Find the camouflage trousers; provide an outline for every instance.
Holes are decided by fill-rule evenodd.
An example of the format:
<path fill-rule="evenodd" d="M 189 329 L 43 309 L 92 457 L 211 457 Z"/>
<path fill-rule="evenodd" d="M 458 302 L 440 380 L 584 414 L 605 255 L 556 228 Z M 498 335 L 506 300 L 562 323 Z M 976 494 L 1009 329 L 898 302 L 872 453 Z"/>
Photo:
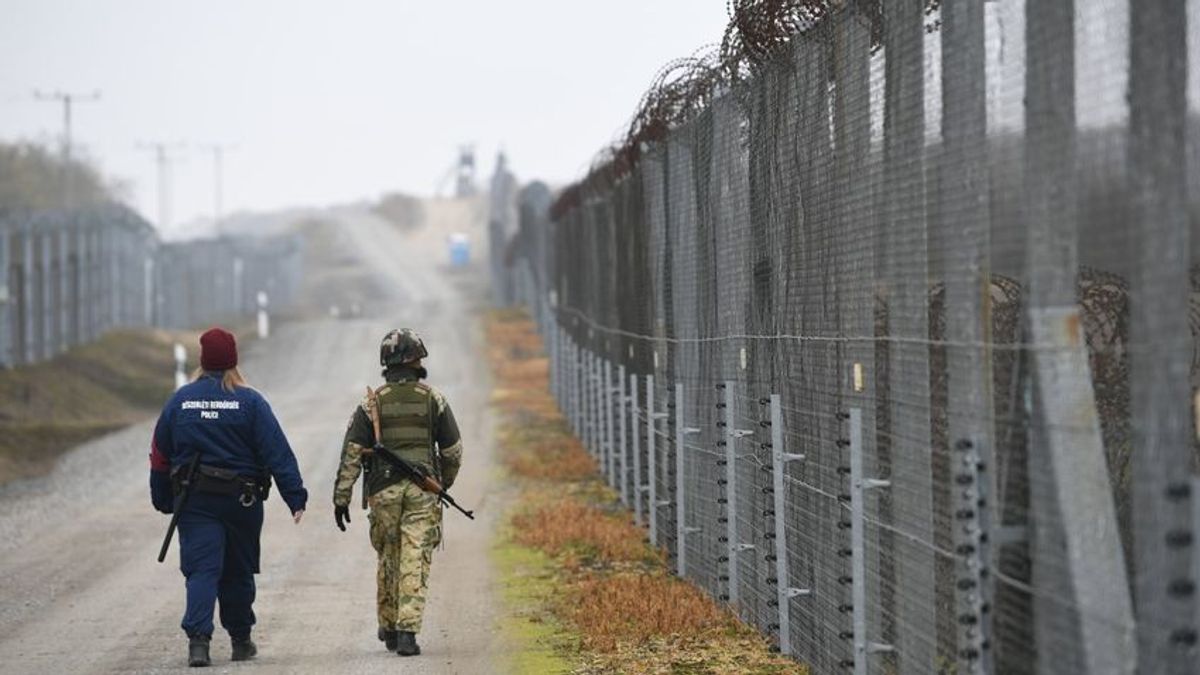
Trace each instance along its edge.
<path fill-rule="evenodd" d="M 378 555 L 377 586 L 377 602 L 378 622 L 381 630 L 399 630 L 416 632 L 420 630 L 433 549 L 441 542 L 441 508 L 433 494 L 425 492 L 409 481 L 402 481 L 380 491 L 369 499 L 370 540 Z"/>

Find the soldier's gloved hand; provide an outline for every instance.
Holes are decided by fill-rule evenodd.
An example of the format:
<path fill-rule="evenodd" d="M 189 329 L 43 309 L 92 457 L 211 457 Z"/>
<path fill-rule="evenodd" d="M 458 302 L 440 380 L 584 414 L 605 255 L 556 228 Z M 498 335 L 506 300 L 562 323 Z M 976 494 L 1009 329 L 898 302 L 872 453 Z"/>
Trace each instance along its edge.
<path fill-rule="evenodd" d="M 351 522 L 350 514 L 348 506 L 335 506 L 334 513 L 337 526 L 342 532 L 346 531 L 346 524 Z"/>

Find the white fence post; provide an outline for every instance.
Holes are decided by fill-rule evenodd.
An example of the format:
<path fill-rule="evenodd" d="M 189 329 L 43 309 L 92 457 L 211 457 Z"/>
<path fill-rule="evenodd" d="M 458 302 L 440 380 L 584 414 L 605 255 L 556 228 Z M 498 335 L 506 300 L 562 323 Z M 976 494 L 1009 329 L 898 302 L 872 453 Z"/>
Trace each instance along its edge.
<path fill-rule="evenodd" d="M 724 463 L 725 467 L 725 495 L 726 531 L 725 535 L 727 572 L 727 599 L 735 614 L 739 614 L 739 559 L 741 554 L 756 548 L 754 544 L 741 541 L 738 531 L 737 492 L 737 447 L 739 439 L 753 434 L 752 430 L 740 429 L 736 428 L 736 405 L 734 393 L 735 381 L 726 381 L 720 386 L 723 390 L 724 432 L 721 436 L 725 451 Z"/>
<path fill-rule="evenodd" d="M 632 464 L 632 497 L 634 502 L 635 522 L 640 526 L 644 525 L 643 512 L 643 502 L 645 490 L 642 481 L 640 446 L 640 434 L 641 430 L 638 420 L 640 414 L 637 381 L 637 375 L 630 373 L 628 380 L 630 415 L 629 422 Z"/>
<path fill-rule="evenodd" d="M 12 329 L 11 325 L 12 315 L 11 309 L 13 301 L 12 290 L 9 285 L 10 277 L 10 232 L 6 223 L 0 218 L 0 367 L 12 367 L 17 360 L 12 352 Z"/>
<path fill-rule="evenodd" d="M 780 395 L 772 394 L 769 401 L 771 440 L 768 445 L 772 453 L 772 470 L 773 478 L 772 489 L 773 505 L 772 509 L 774 554 L 766 558 L 775 562 L 776 603 L 778 612 L 779 649 L 782 654 L 789 655 L 793 653 L 790 630 L 790 600 L 795 597 L 811 595 L 811 590 L 792 587 L 790 581 L 790 571 L 786 529 L 787 522 L 785 473 L 787 461 L 804 460 L 804 454 L 787 454 L 783 438 L 783 422 Z"/>
<path fill-rule="evenodd" d="M 599 407 L 596 397 L 596 388 L 598 377 L 596 372 L 597 362 L 595 354 L 588 349 L 587 354 L 587 363 L 585 397 L 587 420 L 585 424 L 588 450 L 594 457 L 599 458 L 599 449 L 597 443 L 599 425 L 597 419 Z"/>
<path fill-rule="evenodd" d="M 868 659 L 871 654 L 895 651 L 892 645 L 870 642 L 867 632 L 865 532 L 865 496 L 868 489 L 889 487 L 891 481 L 866 478 L 863 473 L 862 409 L 852 407 L 849 412 L 850 461 L 851 479 L 851 511 L 852 603 L 854 643 L 854 675 L 866 675 L 868 671 Z"/>
<path fill-rule="evenodd" d="M 650 542 L 654 547 L 659 547 L 658 528 L 658 517 L 659 507 L 669 505 L 669 500 L 661 500 L 658 495 L 657 482 L 657 452 L 658 420 L 667 417 L 667 413 L 656 412 L 655 375 L 647 375 L 645 383 L 646 389 L 645 405 L 646 413 L 647 455 L 647 478 L 649 533 Z"/>
<path fill-rule="evenodd" d="M 628 507 L 630 503 L 629 482 L 629 465 L 627 435 L 627 418 L 628 402 L 625 390 L 625 365 L 618 365 L 617 385 L 613 390 L 616 395 L 617 415 L 617 447 L 620 469 L 617 475 L 622 503 Z"/>
<path fill-rule="evenodd" d="M 605 357 L 600 372 L 600 400 L 602 407 L 602 439 L 601 444 L 604 454 L 605 468 L 610 487 L 616 488 L 615 456 L 614 445 L 613 390 L 611 372 L 611 362 Z"/>
<path fill-rule="evenodd" d="M 700 432 L 699 428 L 685 426 L 684 403 L 684 385 L 678 382 L 675 386 L 676 454 L 675 460 L 676 478 L 675 510 L 677 543 L 677 574 L 682 578 L 686 577 L 687 545 L 687 535 L 701 531 L 699 527 L 687 526 L 686 494 L 687 484 L 685 473 L 685 456 L 686 436 Z"/>

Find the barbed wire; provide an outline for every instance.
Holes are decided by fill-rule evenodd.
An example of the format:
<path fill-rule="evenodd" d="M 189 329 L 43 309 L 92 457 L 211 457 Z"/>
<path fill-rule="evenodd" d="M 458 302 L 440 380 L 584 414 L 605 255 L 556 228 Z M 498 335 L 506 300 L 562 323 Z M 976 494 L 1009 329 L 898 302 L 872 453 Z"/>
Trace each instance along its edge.
<path fill-rule="evenodd" d="M 882 0 L 727 0 L 728 23 L 719 45 L 704 46 L 691 55 L 670 61 L 658 71 L 640 100 L 624 133 L 614 142 L 597 153 L 584 177 L 561 192 L 551 209 L 552 218 L 558 219 L 583 203 L 589 195 L 603 194 L 632 172 L 650 145 L 663 140 L 671 130 L 681 126 L 708 108 L 713 99 L 726 90 L 750 77 L 760 68 L 777 57 L 797 35 L 812 35 L 822 40 L 827 18 L 837 11 L 852 11 L 870 25 L 873 50 L 882 46 L 884 17 Z M 925 0 L 926 30 L 931 32 L 940 28 L 940 0 Z"/>

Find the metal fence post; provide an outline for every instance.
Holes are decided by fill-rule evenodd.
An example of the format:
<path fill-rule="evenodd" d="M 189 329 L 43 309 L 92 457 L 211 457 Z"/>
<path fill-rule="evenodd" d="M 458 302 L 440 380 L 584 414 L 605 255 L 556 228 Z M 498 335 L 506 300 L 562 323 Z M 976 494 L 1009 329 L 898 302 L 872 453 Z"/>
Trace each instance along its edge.
<path fill-rule="evenodd" d="M 12 290 L 9 284 L 10 280 L 10 232 L 6 223 L 0 220 L 0 367 L 11 367 L 16 362 L 11 350 L 12 344 L 11 323 Z"/>
<path fill-rule="evenodd" d="M 793 654 L 790 632 L 790 602 L 792 598 L 811 595 L 811 589 L 791 587 L 789 558 L 786 533 L 787 511 L 785 476 L 787 462 L 803 460 L 804 454 L 787 454 L 783 437 L 783 421 L 781 399 L 778 394 L 771 394 L 769 401 L 771 440 L 769 444 L 772 454 L 773 535 L 774 554 L 767 556 L 768 560 L 774 559 L 775 566 L 776 600 L 778 615 L 779 649 L 782 654 L 789 655 Z"/>
<path fill-rule="evenodd" d="M 53 234 L 49 227 L 50 223 L 46 222 L 39 237 L 41 258 L 40 265 L 41 271 L 39 280 L 42 287 L 38 291 L 40 298 L 38 317 L 41 326 L 40 335 L 39 360 L 49 360 L 56 352 L 57 337 L 54 331 L 55 327 L 54 318 L 56 312 L 54 290 L 56 280 L 53 271 L 53 255 L 52 250 Z"/>
<path fill-rule="evenodd" d="M 58 311 L 59 333 L 58 352 L 66 352 L 71 345 L 72 339 L 71 323 L 72 319 L 71 302 L 73 291 L 71 287 L 70 242 L 72 230 L 69 221 L 63 223 L 58 233 L 58 246 L 59 268 L 58 280 L 59 300 L 60 305 Z"/>
<path fill-rule="evenodd" d="M 686 577 L 687 535 L 698 532 L 700 528 L 687 525 L 685 462 L 686 435 L 699 433 L 699 428 L 685 427 L 684 402 L 684 385 L 676 382 L 675 389 L 676 448 L 675 466 L 676 470 L 676 486 L 675 503 L 676 507 L 677 563 L 677 574 L 682 578 Z"/>
<path fill-rule="evenodd" d="M 547 350 L 549 367 L 548 378 L 548 387 L 554 400 L 559 403 L 559 389 L 558 382 L 560 371 L 558 360 L 558 335 L 557 326 L 549 322 L 543 322 L 541 335 L 543 344 Z"/>
<path fill-rule="evenodd" d="M 572 338 L 571 343 L 571 361 L 572 365 L 571 382 L 571 401 L 573 421 L 575 435 L 582 441 L 583 437 L 583 418 L 584 414 L 583 397 L 583 389 L 584 367 L 581 347 Z"/>
<path fill-rule="evenodd" d="M 632 464 L 632 496 L 634 504 L 635 522 L 640 526 L 644 525 L 643 514 L 643 495 L 645 491 L 641 478 L 640 429 L 638 422 L 639 411 L 637 379 L 636 375 L 631 373 L 628 379 L 629 401 L 629 423 Z"/>
<path fill-rule="evenodd" d="M 579 405 L 579 390 L 580 368 L 578 345 L 568 336 L 568 366 L 569 370 L 568 377 L 568 410 L 571 427 L 577 437 L 582 437 L 580 418 L 581 411 Z"/>
<path fill-rule="evenodd" d="M 628 402 L 625 390 L 625 365 L 618 365 L 617 385 L 614 389 L 617 399 L 617 433 L 618 441 L 617 445 L 620 469 L 618 476 L 622 504 L 630 506 L 629 479 L 629 467 L 627 435 L 627 417 Z"/>
<path fill-rule="evenodd" d="M 564 363 L 564 353 L 565 342 L 563 329 L 558 323 L 556 315 L 548 315 L 549 334 L 554 343 L 553 378 L 555 399 L 558 403 L 560 410 L 564 409 L 565 372 Z"/>
<path fill-rule="evenodd" d="M 1035 479 L 1028 481 L 1032 532 L 1033 625 L 1039 673 L 1050 675 L 1064 672 L 1131 673 L 1136 671 L 1137 630 L 1156 628 L 1158 607 L 1146 606 L 1136 624 L 1092 380 L 1088 352 L 1078 330 L 1082 318 L 1077 298 L 1077 274 L 1079 262 L 1078 194 L 1087 194 L 1079 188 L 1075 83 L 1075 13 L 1070 3 L 1026 2 L 1026 62 L 1038 66 L 1026 69 L 1024 183 L 1028 288 L 1021 296 L 1031 342 L 1051 348 L 1030 350 L 1033 388 L 1028 467 Z M 1139 374 L 1154 372 L 1135 367 L 1130 374 L 1133 438 L 1141 421 L 1155 416 L 1138 414 Z M 1173 316 L 1160 296 L 1153 301 L 1131 303 L 1131 330 L 1135 336 L 1141 308 L 1152 308 Z M 1160 542 L 1154 523 L 1141 523 L 1135 543 Z M 1137 466 L 1147 455 L 1138 447 L 1132 457 L 1135 514 L 1139 487 Z M 1156 559 L 1137 569 L 1139 576 L 1160 563 Z M 1145 667 L 1141 672 L 1173 672 L 1174 668 Z M 1158 125 L 1168 111 L 1157 110 L 1151 124 Z M 1138 7 L 1166 7 L 1174 3 L 1139 3 Z M 1156 381 L 1153 386 L 1172 392 L 1168 382 Z M 1164 643 L 1152 656 L 1171 654 Z M 1159 348 L 1175 353 L 1168 340 Z M 1073 638 L 1065 641 L 1059 637 L 1068 629 Z M 1165 259 L 1153 261 L 1158 267 L 1171 264 Z M 1139 592 L 1139 603 L 1149 597 Z"/>
<path fill-rule="evenodd" d="M 1131 361 L 1132 487 L 1136 613 L 1138 672 L 1200 672 L 1200 625 L 1194 619 L 1198 612 L 1196 563 L 1200 553 L 1193 535 L 1196 493 L 1186 480 L 1194 465 L 1195 413 L 1189 409 L 1191 356 L 1195 343 L 1189 326 L 1190 252 L 1198 245 L 1188 216 L 1200 170 L 1193 151 L 1195 141 L 1194 112 L 1188 106 L 1189 71 L 1197 66 L 1197 46 L 1188 42 L 1200 34 L 1190 22 L 1200 21 L 1195 2 L 1132 3 L 1127 11 L 1130 17 L 1129 148 L 1132 202 L 1130 230 L 1139 260 L 1131 283 L 1130 334 L 1134 348 Z"/>
<path fill-rule="evenodd" d="M 596 450 L 594 442 L 594 431 L 595 427 L 594 418 L 595 411 L 594 398 L 594 385 L 595 379 L 593 354 L 585 348 L 583 354 L 581 378 L 582 420 L 582 436 L 585 447 L 592 456 L 596 457 Z"/>
<path fill-rule="evenodd" d="M 559 324 L 557 315 L 552 314 L 552 322 L 557 341 L 557 385 L 558 389 L 557 394 L 560 410 L 566 419 L 568 408 L 567 404 L 569 392 L 569 368 L 568 364 L 569 356 L 569 345 L 565 328 Z"/>
<path fill-rule="evenodd" d="M 667 413 L 658 413 L 655 409 L 656 400 L 654 375 L 646 375 L 646 389 L 645 406 L 646 410 L 647 452 L 647 478 L 649 533 L 650 542 L 655 547 L 659 546 L 658 535 L 658 515 L 659 507 L 667 505 L 669 501 L 659 499 L 657 487 L 657 452 L 658 420 L 666 417 Z"/>
<path fill-rule="evenodd" d="M 114 227 L 109 230 L 108 238 L 109 242 L 108 252 L 110 260 L 108 285 L 109 289 L 109 329 L 116 328 L 121 324 L 121 312 L 125 299 L 123 291 L 121 258 L 120 249 L 122 243 L 119 230 Z M 223 281 L 224 276 L 218 276 L 217 279 Z"/>
<path fill-rule="evenodd" d="M 34 267 L 33 236 L 31 224 L 27 221 L 22 231 L 22 257 L 23 261 L 22 270 L 22 296 L 21 300 L 22 338 L 23 347 L 22 362 L 26 364 L 34 362 L 36 358 L 36 350 L 34 326 L 37 320 L 34 299 L 34 282 L 33 271 Z"/>
<path fill-rule="evenodd" d="M 956 528 L 956 549 L 959 555 L 957 586 L 958 610 L 960 672 L 983 675 L 991 672 L 990 659 L 985 657 L 991 648 L 990 588 L 992 575 L 989 566 L 991 544 L 989 534 L 991 508 L 988 482 L 982 474 L 993 469 L 983 463 L 984 453 L 976 440 L 962 438 L 954 446 L 960 455 L 959 468 L 954 477 L 959 504 L 954 516 L 958 524 Z"/>
<path fill-rule="evenodd" d="M 854 645 L 854 675 L 867 675 L 867 658 L 872 654 L 895 651 L 893 646 L 870 641 L 867 633 L 865 533 L 865 494 L 868 489 L 890 487 L 890 481 L 863 477 L 863 464 L 862 409 L 856 407 L 849 410 L 850 461 L 851 477 L 851 544 L 852 566 L 852 602 Z"/>
<path fill-rule="evenodd" d="M 601 470 L 607 477 L 607 448 L 606 441 L 607 419 L 604 411 L 605 401 L 603 377 L 604 371 L 604 360 L 597 353 L 594 357 L 595 367 L 595 373 L 593 383 L 593 396 L 595 411 L 595 428 L 594 439 L 597 453 L 600 461 Z"/>
<path fill-rule="evenodd" d="M 725 492 L 726 531 L 725 535 L 728 591 L 727 599 L 734 612 L 738 614 L 739 596 L 739 554 L 756 549 L 754 544 L 741 541 L 738 532 L 737 503 L 737 439 L 754 434 L 752 430 L 736 429 L 736 423 L 734 389 L 735 381 L 725 381 L 721 386 L 723 390 L 724 430 L 722 443 L 725 449 L 725 476 L 724 480 Z"/>
<path fill-rule="evenodd" d="M 602 444 L 604 448 L 609 487 L 616 488 L 616 456 L 614 440 L 615 434 L 615 425 L 613 405 L 612 364 L 608 359 L 604 359 L 602 375 L 603 380 L 601 392 L 603 408 L 604 438 Z"/>
<path fill-rule="evenodd" d="M 596 406 L 595 401 L 595 364 L 593 352 L 585 348 L 584 371 L 581 378 L 582 396 L 584 411 L 583 430 L 585 446 L 593 457 L 597 456 L 597 450 L 595 444 L 595 432 L 596 428 L 595 419 Z"/>
<path fill-rule="evenodd" d="M 589 359 L 591 363 L 589 382 L 589 398 L 591 421 L 589 428 L 592 452 L 599 462 L 602 473 L 604 469 L 602 435 L 602 427 L 603 423 L 601 402 L 599 394 L 601 364 L 598 355 L 589 351 Z"/>

